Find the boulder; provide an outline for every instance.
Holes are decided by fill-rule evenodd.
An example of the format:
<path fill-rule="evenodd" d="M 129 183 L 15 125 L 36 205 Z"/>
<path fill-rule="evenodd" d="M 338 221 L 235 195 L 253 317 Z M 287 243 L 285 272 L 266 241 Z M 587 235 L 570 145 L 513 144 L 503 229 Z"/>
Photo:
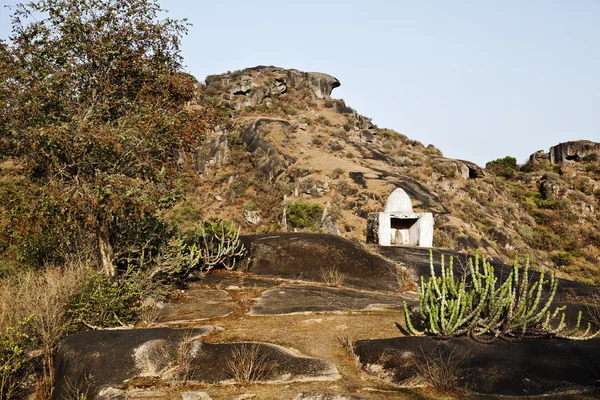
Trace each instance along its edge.
<path fill-rule="evenodd" d="M 337 380 L 340 376 L 335 366 L 328 361 L 299 355 L 283 347 L 267 343 L 206 343 L 201 340 L 201 336 L 213 331 L 213 327 L 200 328 L 179 330 L 163 328 L 124 330 L 102 330 L 80 333 L 67 337 L 60 343 L 56 358 L 55 389 L 53 393 L 53 400 L 65 400 L 73 398 L 73 393 L 85 394 L 87 399 L 109 398 L 114 395 L 126 398 L 126 390 L 155 386 L 165 382 L 178 382 L 184 379 L 193 384 L 231 384 L 243 381 L 244 367 L 253 362 L 256 369 L 246 378 L 252 381 L 267 383 L 289 383 L 293 382 Z M 200 398 L 197 392 L 187 398 Z"/>
<path fill-rule="evenodd" d="M 523 396 L 539 396 L 570 391 L 576 388 L 581 391 L 597 389 L 600 377 L 600 338 L 586 341 L 572 341 L 555 339 L 523 340 L 519 342 L 510 342 L 498 340 L 490 344 L 482 344 L 465 337 L 442 341 L 431 337 L 401 337 L 391 339 L 361 340 L 354 342 L 354 350 L 362 368 L 367 372 L 398 385 L 411 386 L 416 383 L 427 384 L 427 375 L 421 367 L 428 364 L 437 367 L 455 364 L 459 382 L 471 391 L 488 395 Z"/>
<path fill-rule="evenodd" d="M 243 75 L 240 80 L 239 84 L 230 89 L 230 93 L 233 95 L 244 95 L 248 93 L 254 86 L 253 79 L 251 76 L 247 75 Z"/>
<path fill-rule="evenodd" d="M 202 327 L 200 328 L 179 330 L 166 328 L 123 330 L 101 330 L 86 332 L 69 336 L 61 342 L 57 351 L 55 366 L 55 388 L 53 392 L 53 400 L 65 400 L 73 398 L 71 394 L 86 391 L 88 400 L 95 399 L 99 394 L 119 390 L 125 381 L 138 377 L 156 377 L 165 374 L 175 364 L 181 344 L 185 338 L 198 338 L 214 331 L 216 327 Z"/>
<path fill-rule="evenodd" d="M 562 184 L 555 181 L 549 180 L 542 180 L 539 185 L 539 190 L 540 194 L 544 200 L 550 199 L 554 199 L 559 197 L 566 192 L 565 188 Z"/>
<path fill-rule="evenodd" d="M 594 154 L 600 155 L 600 143 L 584 140 L 580 140 L 576 141 L 572 141 L 561 143 L 550 148 L 550 160 L 552 164 L 557 164 L 568 160 L 579 161 L 585 157 Z"/>
<path fill-rule="evenodd" d="M 542 150 L 538 150 L 530 155 L 528 162 L 529 165 L 534 166 L 539 164 L 546 163 L 549 161 L 549 155 L 545 152 Z"/>
<path fill-rule="evenodd" d="M 306 75 L 309 87 L 318 99 L 329 99 L 333 89 L 338 87 L 342 84 L 334 77 L 323 73 L 315 72 L 307 72 Z"/>
<path fill-rule="evenodd" d="M 298 70 L 293 69 L 289 69 L 291 70 L 288 70 L 288 81 L 291 86 L 295 89 L 299 89 L 306 81 L 306 75 L 305 73 Z"/>
<path fill-rule="evenodd" d="M 287 78 L 285 77 L 279 77 L 274 79 L 274 81 L 271 86 L 270 91 L 270 95 L 273 96 L 277 96 L 282 94 L 286 92 L 287 90 Z"/>
<path fill-rule="evenodd" d="M 244 210 L 244 216 L 245 220 L 251 224 L 256 225 L 260 223 L 261 219 L 259 214 L 258 211 L 252 210 Z"/>
<path fill-rule="evenodd" d="M 326 269 L 333 269 L 346 276 L 344 286 L 358 289 L 373 290 L 394 293 L 401 289 L 398 282 L 396 266 L 380 257 L 365 251 L 363 247 L 346 239 L 331 235 L 303 233 L 280 233 L 274 234 L 244 236 L 240 238 L 248 251 L 247 259 L 249 272 L 257 275 L 317 282 L 325 282 L 322 271 Z"/>
<path fill-rule="evenodd" d="M 487 176 L 487 174 L 484 169 L 480 167 L 476 164 L 470 161 L 462 160 L 456 160 L 462 163 L 461 170 L 461 174 L 465 179 L 472 178 L 472 179 L 477 178 L 483 178 Z"/>

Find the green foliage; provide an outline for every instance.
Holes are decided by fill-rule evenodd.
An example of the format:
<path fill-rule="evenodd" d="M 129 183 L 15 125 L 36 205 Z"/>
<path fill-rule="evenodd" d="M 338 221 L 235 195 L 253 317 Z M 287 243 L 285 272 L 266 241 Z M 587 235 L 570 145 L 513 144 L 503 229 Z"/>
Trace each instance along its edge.
<path fill-rule="evenodd" d="M 568 252 L 562 252 L 564 253 L 559 253 L 553 256 L 552 259 L 556 264 L 558 266 L 567 266 L 571 264 L 572 255 Z"/>
<path fill-rule="evenodd" d="M 251 199 L 249 199 L 245 201 L 243 205 L 243 209 L 247 211 L 255 211 L 259 208 L 258 207 L 255 201 Z"/>
<path fill-rule="evenodd" d="M 496 175 L 509 179 L 515 176 L 518 170 L 518 167 L 516 158 L 509 156 L 497 159 L 486 163 L 486 170 L 490 171 Z"/>
<path fill-rule="evenodd" d="M 314 230 L 319 226 L 324 210 L 320 204 L 316 203 L 311 203 L 299 201 L 291 203 L 287 206 L 286 215 L 287 223 L 293 228 L 308 228 Z"/>
<path fill-rule="evenodd" d="M 188 27 L 185 22 L 159 17 L 162 11 L 155 0 L 118 0 L 109 2 L 46 0 L 17 5 L 12 20 L 12 35 L 8 43 L 0 42 L 0 127 L 4 135 L 0 157 L 13 157 L 24 167 L 23 181 L 13 186 L 0 188 L 0 205 L 9 209 L 10 214 L 0 229 L 10 239 L 10 250 L 23 262 L 34 265 L 63 260 L 67 254 L 77 253 L 82 246 L 97 246 L 101 243 L 114 250 L 115 258 L 143 252 L 149 239 L 146 234 L 161 224 L 158 211 L 172 206 L 180 194 L 173 184 L 175 174 L 179 174 L 178 155 L 196 148 L 205 118 L 218 118 L 209 111 L 200 117 L 183 112 L 184 103 L 193 96 L 194 79 L 181 72 L 180 42 Z"/>
<path fill-rule="evenodd" d="M 423 326 L 423 330 L 417 330 L 412 323 L 411 316 L 405 301 L 404 306 L 407 333 L 411 335 L 433 335 L 444 338 L 468 335 L 477 341 L 487 343 L 499 338 L 511 341 L 534 337 L 557 337 L 576 340 L 590 339 L 600 334 L 600 330 L 589 336 L 590 324 L 585 332 L 579 332 L 581 312 L 579 312 L 577 324 L 574 329 L 566 330 L 564 307 L 556 308 L 552 313 L 550 309 L 558 286 L 558 280 L 551 273 L 548 281 L 544 280 L 546 273 L 541 271 L 539 280 L 531 284 L 528 276 L 529 272 L 528 261 L 521 272 L 516 259 L 511 272 L 503 282 L 495 275 L 493 266 L 478 256 L 469 260 L 469 275 L 463 275 L 460 280 L 453 276 L 453 262 L 451 257 L 449 266 L 445 266 L 442 255 L 441 277 L 435 275 L 432 252 L 430 255 L 431 277 L 426 281 L 422 276 L 419 291 L 419 323 Z M 549 293 L 543 297 L 544 287 L 548 282 Z M 562 310 L 562 314 L 557 324 L 555 322 Z"/>
<path fill-rule="evenodd" d="M 139 283 L 132 275 L 124 275 L 115 280 L 98 273 L 93 273 L 83 284 L 82 291 L 71 299 L 69 306 L 68 313 L 72 319 L 72 331 L 82 331 L 90 329 L 100 329 L 131 324 L 135 322 L 140 309 L 142 297 L 147 293 L 143 284 Z"/>
<path fill-rule="evenodd" d="M 16 395 L 22 382 L 32 370 L 34 365 L 32 358 L 27 354 L 33 349 L 34 340 L 29 333 L 30 329 L 31 316 L 14 325 L 5 327 L 0 332 L 0 398 L 5 399 L 9 399 Z"/>
<path fill-rule="evenodd" d="M 174 236 L 164 248 L 158 257 L 150 274 L 150 278 L 166 283 L 177 283 L 194 271 L 207 272 L 214 268 L 224 268 L 228 270 L 234 269 L 240 260 L 245 254 L 245 249 L 239 238 L 239 229 L 235 227 L 232 221 L 214 218 L 208 221 L 204 221 L 197 225 L 184 236 Z"/>

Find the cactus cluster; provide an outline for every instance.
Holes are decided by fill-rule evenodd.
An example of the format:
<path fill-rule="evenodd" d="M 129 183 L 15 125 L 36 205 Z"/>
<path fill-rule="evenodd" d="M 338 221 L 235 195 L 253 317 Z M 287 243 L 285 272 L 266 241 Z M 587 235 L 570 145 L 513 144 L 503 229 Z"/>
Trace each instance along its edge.
<path fill-rule="evenodd" d="M 506 280 L 500 283 L 492 265 L 478 254 L 468 262 L 468 273 L 457 279 L 453 272 L 453 258 L 446 266 L 442 255 L 441 264 L 441 276 L 436 276 L 433 261 L 433 256 L 430 251 L 430 262 L 431 276 L 427 281 L 421 276 L 418 317 L 422 330 L 416 329 L 411 320 L 412 316 L 405 301 L 404 308 L 406 328 L 397 325 L 403 333 L 416 336 L 429 335 L 445 338 L 467 335 L 480 342 L 492 342 L 498 338 L 513 341 L 525 338 L 556 337 L 575 340 L 590 339 L 599 335 L 600 331 L 590 335 L 590 323 L 585 331 L 580 331 L 581 319 L 581 312 L 579 312 L 576 327 L 568 330 L 565 321 L 565 307 L 557 307 L 552 312 L 551 307 L 557 289 L 558 281 L 552 273 L 546 274 L 543 270 L 537 282 L 531 283 L 529 279 L 529 262 L 521 269 L 516 258 L 512 269 Z"/>

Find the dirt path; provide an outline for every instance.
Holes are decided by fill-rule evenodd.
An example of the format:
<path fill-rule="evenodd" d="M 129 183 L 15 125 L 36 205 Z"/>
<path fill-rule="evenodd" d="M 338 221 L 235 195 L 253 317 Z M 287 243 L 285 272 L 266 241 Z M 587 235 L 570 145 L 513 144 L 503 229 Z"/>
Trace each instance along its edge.
<path fill-rule="evenodd" d="M 213 278 L 211 284 L 195 284 L 188 290 L 195 291 L 214 289 L 225 290 L 237 306 L 233 312 L 221 317 L 201 319 L 201 315 L 186 315 L 186 320 L 177 322 L 175 317 L 171 315 L 168 326 L 192 327 L 210 325 L 215 325 L 225 328 L 208 336 L 204 340 L 212 343 L 235 342 L 263 342 L 277 344 L 303 355 L 327 360 L 335 364 L 342 378 L 336 381 L 304 382 L 281 385 L 276 384 L 224 385 L 202 385 L 185 388 L 188 390 L 206 391 L 213 399 L 231 399 L 240 394 L 254 394 L 256 399 L 293 399 L 301 392 L 324 392 L 362 397 L 368 399 L 424 399 L 441 397 L 424 394 L 418 390 L 400 389 L 368 375 L 361 370 L 348 346 L 355 340 L 393 337 L 400 335 L 393 322 L 402 320 L 402 313 L 398 310 L 311 312 L 300 314 L 268 316 L 252 316 L 247 314 L 262 292 L 271 289 L 267 287 L 259 287 L 256 283 L 250 287 L 229 286 L 224 288 L 224 284 Z M 232 279 L 224 274 L 223 283 L 230 284 Z M 219 295 L 216 301 L 223 300 L 223 296 Z"/>

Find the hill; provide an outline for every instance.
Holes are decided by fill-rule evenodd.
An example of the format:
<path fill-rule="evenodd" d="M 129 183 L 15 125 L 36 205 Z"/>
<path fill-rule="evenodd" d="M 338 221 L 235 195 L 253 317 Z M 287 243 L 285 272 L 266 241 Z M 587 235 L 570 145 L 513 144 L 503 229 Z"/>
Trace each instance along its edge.
<path fill-rule="evenodd" d="M 205 139 L 192 156 L 197 177 L 187 190 L 184 197 L 169 214 L 169 218 L 184 227 L 191 222 L 189 216 L 230 218 L 240 225 L 243 233 L 305 230 L 336 234 L 361 242 L 365 242 L 367 214 L 383 209 L 388 196 L 395 187 L 402 187 L 411 197 L 415 211 L 433 212 L 435 220 L 434 246 L 469 252 L 478 251 L 508 263 L 517 255 L 530 257 L 534 265 L 555 270 L 562 277 L 594 284 L 600 283 L 600 235 L 596 229 L 600 196 L 600 143 L 582 141 L 558 144 L 547 151 L 534 152 L 527 163 L 519 166 L 512 157 L 491 161 L 484 169 L 468 161 L 448 158 L 432 145 L 425 145 L 400 133 L 375 126 L 370 120 L 330 94 L 341 83 L 330 75 L 260 66 L 208 77 L 205 82 L 196 84 L 194 99 L 186 104 L 189 111 L 200 113 L 215 107 L 223 116 L 221 122 L 206 132 Z"/>

